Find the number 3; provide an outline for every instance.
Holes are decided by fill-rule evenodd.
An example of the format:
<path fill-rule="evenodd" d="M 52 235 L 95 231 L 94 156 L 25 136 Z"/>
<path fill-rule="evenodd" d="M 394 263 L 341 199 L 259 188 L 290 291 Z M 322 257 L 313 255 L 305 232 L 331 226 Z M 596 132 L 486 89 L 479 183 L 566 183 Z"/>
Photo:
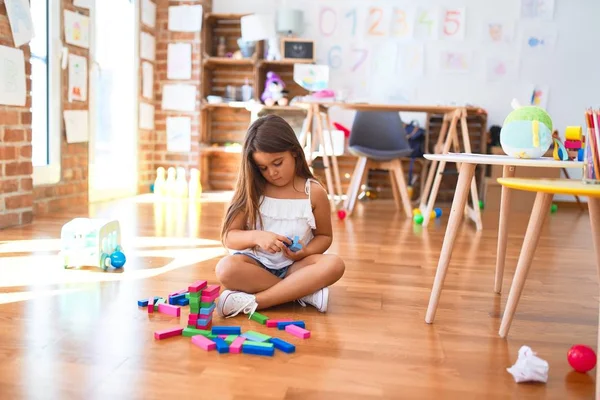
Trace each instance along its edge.
<path fill-rule="evenodd" d="M 461 11 L 455 10 L 446 10 L 445 15 L 443 29 L 444 35 L 448 36 L 452 36 L 457 34 L 460 30 L 461 26 L 462 15 Z"/>

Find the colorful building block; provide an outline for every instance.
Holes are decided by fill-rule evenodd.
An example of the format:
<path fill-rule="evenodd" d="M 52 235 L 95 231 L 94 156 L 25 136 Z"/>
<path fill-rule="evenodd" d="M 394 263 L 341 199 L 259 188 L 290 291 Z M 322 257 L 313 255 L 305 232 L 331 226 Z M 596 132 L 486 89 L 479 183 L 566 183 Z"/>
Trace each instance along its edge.
<path fill-rule="evenodd" d="M 228 353 L 229 351 L 229 345 L 222 339 L 218 337 L 214 338 L 216 339 L 213 339 L 216 345 L 216 348 L 219 353 Z"/>
<path fill-rule="evenodd" d="M 249 354 L 272 356 L 274 355 L 274 349 L 273 344 L 269 343 L 261 343 L 245 341 L 242 346 L 242 353 Z"/>
<path fill-rule="evenodd" d="M 246 338 L 239 336 L 230 344 L 230 352 L 233 353 L 237 353 L 235 354 L 241 353 L 242 346 Z"/>
<path fill-rule="evenodd" d="M 179 327 L 173 327 L 175 328 L 170 328 L 163 330 L 154 332 L 154 337 L 156 340 L 160 340 L 176 336 L 181 336 L 182 332 L 183 332 L 183 328 Z"/>
<path fill-rule="evenodd" d="M 290 325 L 294 325 L 299 327 L 301 328 L 305 328 L 305 323 L 302 321 L 286 321 L 282 322 L 278 322 L 277 326 L 279 330 L 284 330 L 286 326 Z"/>
<path fill-rule="evenodd" d="M 181 306 L 185 306 L 189 305 L 189 299 L 187 298 L 184 298 L 180 299 L 177 303 L 177 305 Z"/>
<path fill-rule="evenodd" d="M 200 308 L 208 308 L 212 307 L 215 303 L 213 302 L 200 302 L 199 305 Z"/>
<path fill-rule="evenodd" d="M 223 334 L 227 335 L 231 334 L 240 335 L 241 333 L 241 327 L 237 326 L 213 326 L 212 329 L 211 333 L 214 334 Z"/>
<path fill-rule="evenodd" d="M 285 327 L 285 331 L 297 337 L 304 339 L 306 339 L 310 337 L 310 331 L 307 330 L 295 325 L 288 325 Z"/>
<path fill-rule="evenodd" d="M 196 321 L 201 318 L 199 318 L 199 314 L 189 314 L 188 317 L 188 321 L 191 321 L 196 322 Z"/>
<path fill-rule="evenodd" d="M 203 295 L 212 295 L 216 293 L 219 294 L 220 290 L 220 286 L 218 285 L 209 285 L 202 291 Z"/>
<path fill-rule="evenodd" d="M 201 335 L 207 337 L 211 334 L 210 331 L 206 330 L 199 329 L 187 327 L 183 329 L 182 335 L 185 337 L 192 337 L 197 335 Z"/>
<path fill-rule="evenodd" d="M 169 304 L 174 305 L 178 303 L 181 299 L 184 299 L 185 301 L 185 294 L 175 294 L 177 295 L 169 296 Z"/>
<path fill-rule="evenodd" d="M 168 295 L 168 297 L 173 297 L 179 295 L 186 295 L 184 294 L 188 293 L 188 289 L 181 289 L 181 290 L 173 292 Z"/>
<path fill-rule="evenodd" d="M 195 322 L 199 325 L 206 325 L 210 323 L 211 323 L 212 319 L 212 315 L 210 318 L 197 318 L 199 319 Z"/>
<path fill-rule="evenodd" d="M 209 321 L 208 323 L 200 323 L 201 320 L 199 320 L 196 324 L 196 326 L 195 327 L 199 329 L 203 329 L 207 330 L 211 328 L 212 322 Z"/>
<path fill-rule="evenodd" d="M 218 337 L 224 340 L 226 339 L 228 335 L 219 334 Z"/>
<path fill-rule="evenodd" d="M 219 297 L 219 293 L 217 291 L 216 293 L 210 294 L 207 295 L 203 293 L 201 297 L 201 302 L 206 303 L 212 303 Z"/>
<path fill-rule="evenodd" d="M 149 313 L 153 313 L 154 311 L 154 304 L 155 300 L 154 298 L 150 298 L 147 303 L 147 312 Z"/>
<path fill-rule="evenodd" d="M 185 293 L 185 298 L 189 300 L 190 298 L 190 293 L 188 292 L 189 293 Z"/>
<path fill-rule="evenodd" d="M 252 331 L 248 331 L 246 332 L 245 332 L 241 335 L 250 341 L 257 342 L 267 342 L 271 337 L 267 335 L 262 334 L 258 332 Z"/>
<path fill-rule="evenodd" d="M 277 327 L 279 322 L 292 322 L 295 320 L 289 319 L 282 319 L 274 320 L 270 319 L 266 321 L 266 326 L 269 327 Z"/>
<path fill-rule="evenodd" d="M 281 339 L 277 338 L 271 338 L 270 341 L 276 349 L 280 350 L 286 353 L 294 353 L 295 351 L 295 346 Z"/>
<path fill-rule="evenodd" d="M 158 306 L 161 304 L 166 304 L 166 300 L 163 298 L 161 298 L 155 302 L 154 305 L 154 311 L 158 311 Z"/>
<path fill-rule="evenodd" d="M 236 339 L 240 336 L 236 335 L 228 335 L 223 339 L 230 345 L 231 345 L 235 339 Z"/>
<path fill-rule="evenodd" d="M 138 306 L 141 307 L 147 307 L 148 305 L 149 300 L 147 299 L 141 299 L 143 300 L 138 300 Z M 153 300 L 154 300 L 154 302 L 161 298 L 160 296 L 155 296 Z"/>
<path fill-rule="evenodd" d="M 201 307 L 199 313 L 202 314 L 208 314 L 206 315 L 213 313 L 216 306 L 217 305 L 213 303 L 212 306 L 208 307 Z"/>
<path fill-rule="evenodd" d="M 192 284 L 188 287 L 189 292 L 192 293 L 196 293 L 203 289 L 207 286 L 207 281 L 203 280 L 205 281 L 197 281 Z"/>
<path fill-rule="evenodd" d="M 210 351 L 216 349 L 216 345 L 217 346 L 215 342 L 201 335 L 197 335 L 197 336 L 192 337 L 192 343 L 197 346 L 207 351 Z"/>
<path fill-rule="evenodd" d="M 180 307 L 171 305 L 169 304 L 159 304 L 158 308 L 158 312 L 162 313 L 163 314 L 170 315 L 175 317 L 179 317 L 180 315 Z"/>
<path fill-rule="evenodd" d="M 255 321 L 263 325 L 265 325 L 268 319 L 269 318 L 264 315 L 257 312 L 254 312 L 251 316 L 250 318 Z"/>

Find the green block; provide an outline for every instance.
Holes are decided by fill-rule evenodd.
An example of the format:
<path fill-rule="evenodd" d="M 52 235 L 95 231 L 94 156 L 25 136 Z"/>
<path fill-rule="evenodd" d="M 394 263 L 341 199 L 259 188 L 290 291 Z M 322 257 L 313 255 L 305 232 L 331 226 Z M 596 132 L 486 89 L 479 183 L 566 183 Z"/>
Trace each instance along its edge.
<path fill-rule="evenodd" d="M 188 328 L 192 329 L 196 329 L 196 327 L 197 326 L 188 324 L 187 327 Z"/>
<path fill-rule="evenodd" d="M 266 335 L 255 331 L 247 331 L 246 333 L 250 334 L 258 338 L 263 340 L 267 340 L 271 339 L 271 336 Z"/>
<path fill-rule="evenodd" d="M 218 337 L 218 335 L 215 335 L 211 333 L 212 334 L 210 334 L 207 336 L 206 337 L 210 339 L 214 339 Z"/>
<path fill-rule="evenodd" d="M 189 303 L 192 304 L 199 305 L 200 303 L 200 299 L 198 298 L 190 297 L 189 299 Z"/>
<path fill-rule="evenodd" d="M 201 308 L 210 308 L 214 303 L 215 302 L 206 303 L 208 302 L 201 302 L 199 303 Z"/>
<path fill-rule="evenodd" d="M 199 299 L 201 296 L 201 291 L 199 292 L 189 292 L 189 297 L 190 299 L 194 298 Z"/>
<path fill-rule="evenodd" d="M 154 305 L 154 311 L 158 311 L 158 308 L 159 304 L 165 304 L 166 302 L 167 301 L 163 298 L 159 299 Z"/>
<path fill-rule="evenodd" d="M 255 312 L 251 315 L 251 319 L 261 324 L 265 325 L 268 319 L 269 318 L 264 315 L 257 312 Z"/>
<path fill-rule="evenodd" d="M 185 297 L 186 299 L 190 299 L 190 294 L 189 293 L 185 293 Z"/>
<path fill-rule="evenodd" d="M 242 345 L 244 347 L 250 346 L 251 347 L 258 347 L 269 348 L 273 348 L 273 344 L 271 343 L 260 342 L 256 342 L 245 340 Z"/>
<path fill-rule="evenodd" d="M 183 336 L 188 337 L 196 336 L 197 335 L 201 335 L 207 337 L 211 335 L 211 331 L 193 328 L 189 327 L 189 324 L 188 327 L 183 329 Z"/>
<path fill-rule="evenodd" d="M 231 345 L 234 340 L 239 336 L 237 335 L 229 335 L 223 340 L 230 345 Z"/>

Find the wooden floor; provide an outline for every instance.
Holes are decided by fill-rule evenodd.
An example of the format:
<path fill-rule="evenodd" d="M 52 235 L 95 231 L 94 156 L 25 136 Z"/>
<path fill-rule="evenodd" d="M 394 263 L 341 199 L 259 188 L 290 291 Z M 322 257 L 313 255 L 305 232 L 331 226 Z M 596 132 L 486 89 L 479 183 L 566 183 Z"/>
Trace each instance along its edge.
<path fill-rule="evenodd" d="M 594 370 L 588 374 L 573 373 L 566 360 L 567 349 L 578 342 L 595 347 L 598 322 L 598 287 L 587 213 L 562 208 L 548 218 L 526 288 L 508 339 L 500 339 L 497 333 L 528 216 L 516 215 L 511 222 L 503 295 L 493 294 L 497 214 L 484 212 L 484 231 L 479 233 L 466 221 L 460 232 L 435 323 L 429 326 L 423 321 L 444 232 L 445 218 L 424 230 L 412 225 L 386 200 L 360 204 L 351 220 L 334 221 L 335 240 L 331 251 L 340 254 L 346 262 L 346 276 L 332 288 L 329 312 L 323 315 L 312 309 L 289 304 L 264 313 L 272 318 L 304 319 L 313 337 L 301 341 L 277 330 L 277 335 L 298 345 L 295 355 L 277 354 L 272 358 L 246 355 L 207 353 L 192 345 L 189 338 L 180 337 L 155 342 L 152 332 L 188 321 L 186 308 L 180 320 L 159 314 L 148 315 L 135 301 L 186 287 L 192 280 L 205 279 L 215 283 L 214 267 L 223 252 L 217 237 L 225 205 L 218 197 L 194 206 L 154 204 L 149 197 L 140 197 L 39 218 L 30 226 L 0 231 L 0 399 L 173 399 L 196 398 L 225 399 L 509 399 L 592 399 L 595 385 Z M 58 254 L 61 225 L 72 218 L 86 215 L 117 218 L 121 221 L 128 260 L 124 273 L 63 270 Z M 517 384 L 505 369 L 514 363 L 521 345 L 528 345 L 550 364 L 548 384 Z M 221 321 L 215 315 L 215 322 L 266 332 L 274 332 L 242 317 Z"/>

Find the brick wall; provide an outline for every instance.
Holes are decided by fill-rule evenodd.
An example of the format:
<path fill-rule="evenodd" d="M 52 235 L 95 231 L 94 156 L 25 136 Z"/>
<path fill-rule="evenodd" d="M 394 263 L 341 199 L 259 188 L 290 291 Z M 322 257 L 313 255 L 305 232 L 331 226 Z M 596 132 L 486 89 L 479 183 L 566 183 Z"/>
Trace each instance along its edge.
<path fill-rule="evenodd" d="M 197 168 L 199 164 L 199 135 L 200 113 L 200 95 L 196 96 L 196 109 L 192 112 L 181 112 L 161 110 L 163 84 L 171 83 L 182 83 L 196 86 L 199 94 L 201 74 L 201 32 L 172 32 L 168 30 L 168 7 L 189 4 L 202 4 L 204 15 L 212 10 L 212 0 L 196 1 L 192 2 L 188 1 L 156 0 L 157 4 L 156 48 L 155 79 L 155 102 L 156 106 L 155 119 L 155 142 L 153 152 L 153 165 L 150 171 L 150 178 L 143 182 L 146 186 L 145 191 L 149 190 L 149 184 L 154 180 L 156 167 L 185 167 L 188 172 L 189 179 L 189 168 Z M 192 47 L 192 75 L 190 80 L 167 80 L 167 52 L 169 43 L 190 43 Z M 189 153 L 167 152 L 166 118 L 171 116 L 185 116 L 190 117 L 192 126 L 191 149 Z"/>
<path fill-rule="evenodd" d="M 31 127 L 32 116 L 30 111 L 31 101 L 30 91 L 31 87 L 31 66 L 29 62 L 30 54 L 29 46 L 20 46 L 24 53 L 26 74 L 27 78 L 26 82 L 27 92 L 26 105 L 22 107 L 0 105 L 0 229 L 10 226 L 24 224 L 31 222 L 33 205 L 32 178 L 32 157 L 31 138 L 32 134 Z M 14 47 L 12 36 L 5 6 L 2 1 L 0 5 L 0 45 Z"/>
<path fill-rule="evenodd" d="M 34 187 L 34 211 L 36 215 L 42 215 L 62 208 L 88 204 L 88 143 L 67 144 L 63 121 L 61 131 L 61 179 L 57 184 L 38 186 Z M 68 70 L 64 69 L 61 75 L 61 93 L 62 105 L 61 110 L 88 110 L 88 102 L 73 101 L 69 102 L 67 97 L 68 85 Z M 61 35 L 64 45 L 69 48 L 69 53 L 89 57 L 89 50 L 75 46 L 69 45 L 64 41 L 64 30 L 61 23 Z M 62 0 L 62 8 L 78 12 L 85 15 L 89 15 L 89 10 L 73 6 L 73 0 Z M 64 17 L 61 10 L 61 21 Z M 88 71 L 90 66 L 88 58 Z"/>

